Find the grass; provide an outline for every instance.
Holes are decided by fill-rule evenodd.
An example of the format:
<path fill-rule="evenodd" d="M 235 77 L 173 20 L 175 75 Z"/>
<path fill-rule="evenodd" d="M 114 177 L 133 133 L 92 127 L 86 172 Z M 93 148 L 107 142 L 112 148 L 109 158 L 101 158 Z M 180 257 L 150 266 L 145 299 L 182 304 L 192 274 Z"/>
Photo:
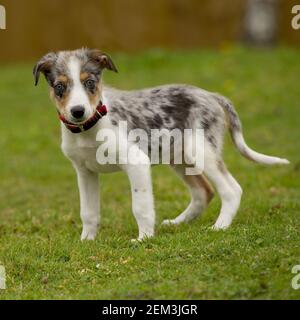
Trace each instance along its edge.
<path fill-rule="evenodd" d="M 191 224 L 168 228 L 159 226 L 163 219 L 177 216 L 188 204 L 189 196 L 180 180 L 166 167 L 154 167 L 153 177 L 157 214 L 157 237 L 139 245 L 129 243 L 137 234 L 137 229 L 130 207 L 130 193 L 126 176 L 122 173 L 101 175 L 102 215 L 102 228 L 95 242 L 80 243 L 81 224 L 78 211 L 79 205 L 75 174 L 71 166 L 61 153 L 59 125 L 56 113 L 48 98 L 44 80 L 38 88 L 34 88 L 30 64 L 1 66 L 0 81 L 0 151 L 0 263 L 6 267 L 7 279 L 7 290 L 0 290 L 0 299 L 288 299 L 300 299 L 300 292 L 291 288 L 292 267 L 300 262 L 299 238 L 300 224 L 300 194 L 299 51 L 286 48 L 264 51 L 227 47 L 219 51 L 202 51 L 172 52 L 155 50 L 135 55 L 114 54 L 114 58 L 120 70 L 119 74 L 105 73 L 106 82 L 117 87 L 130 89 L 172 82 L 189 83 L 229 96 L 234 102 L 244 125 L 246 140 L 256 150 L 290 159 L 292 164 L 288 166 L 272 168 L 251 163 L 239 155 L 227 136 L 224 156 L 229 169 L 244 188 L 242 204 L 232 227 L 227 232 L 214 232 L 209 229 L 217 217 L 221 202 L 216 197 L 204 216 Z"/>

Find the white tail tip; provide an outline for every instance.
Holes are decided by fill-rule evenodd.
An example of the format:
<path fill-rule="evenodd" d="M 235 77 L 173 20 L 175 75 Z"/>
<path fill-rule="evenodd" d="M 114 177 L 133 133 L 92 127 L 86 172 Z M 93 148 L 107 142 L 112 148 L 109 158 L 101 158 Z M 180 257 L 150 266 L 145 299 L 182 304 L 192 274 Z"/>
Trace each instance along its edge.
<path fill-rule="evenodd" d="M 286 159 L 284 159 L 278 158 L 278 162 L 276 163 L 281 164 L 286 164 L 284 165 L 290 164 L 290 161 Z"/>
<path fill-rule="evenodd" d="M 241 132 L 234 132 L 232 136 L 234 141 L 237 148 L 240 152 L 243 155 L 247 158 L 256 162 L 259 163 L 267 165 L 285 165 L 291 163 L 286 159 L 280 158 L 278 157 L 270 156 L 259 153 L 248 147 L 245 141 Z"/>

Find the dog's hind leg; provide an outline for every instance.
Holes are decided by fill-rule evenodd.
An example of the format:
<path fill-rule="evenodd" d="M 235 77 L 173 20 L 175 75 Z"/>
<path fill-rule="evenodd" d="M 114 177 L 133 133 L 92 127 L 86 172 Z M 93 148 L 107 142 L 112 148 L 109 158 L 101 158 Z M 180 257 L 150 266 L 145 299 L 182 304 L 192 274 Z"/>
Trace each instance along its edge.
<path fill-rule="evenodd" d="M 183 180 L 189 188 L 190 192 L 192 198 L 190 203 L 186 209 L 178 216 L 174 219 L 170 220 L 164 220 L 163 223 L 164 225 L 175 224 L 179 224 L 184 222 L 188 222 L 198 217 L 206 208 L 213 197 L 214 193 L 212 188 L 205 176 L 201 174 L 197 175 L 185 175 L 185 165 L 176 165 L 172 167 Z"/>
<path fill-rule="evenodd" d="M 206 159 L 205 164 L 204 173 L 211 181 L 214 184 L 221 199 L 222 204 L 220 213 L 218 218 L 213 228 L 214 230 L 224 229 L 228 228 L 236 214 L 239 207 L 242 194 L 242 189 L 238 183 L 228 171 L 224 163 L 221 159 L 215 159 L 212 157 Z"/>

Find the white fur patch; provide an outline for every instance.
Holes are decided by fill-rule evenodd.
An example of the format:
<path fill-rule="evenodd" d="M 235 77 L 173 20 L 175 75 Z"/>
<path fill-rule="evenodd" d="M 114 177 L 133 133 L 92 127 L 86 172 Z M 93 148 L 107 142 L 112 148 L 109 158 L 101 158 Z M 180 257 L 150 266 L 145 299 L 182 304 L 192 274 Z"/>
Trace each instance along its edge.
<path fill-rule="evenodd" d="M 71 111 L 72 107 L 76 106 L 81 105 L 85 108 L 85 112 L 84 115 L 85 119 L 89 118 L 93 113 L 93 109 L 91 105 L 87 94 L 80 80 L 81 66 L 81 62 L 75 57 L 71 57 L 68 63 L 68 69 L 72 82 L 72 86 L 70 94 L 70 98 L 66 109 L 70 117 L 72 117 L 71 115 Z"/>

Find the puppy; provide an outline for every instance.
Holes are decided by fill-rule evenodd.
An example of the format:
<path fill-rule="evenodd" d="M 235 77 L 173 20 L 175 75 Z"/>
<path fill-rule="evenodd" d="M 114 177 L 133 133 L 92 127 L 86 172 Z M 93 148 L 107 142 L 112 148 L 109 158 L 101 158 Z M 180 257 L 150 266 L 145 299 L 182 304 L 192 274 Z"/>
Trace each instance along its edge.
<path fill-rule="evenodd" d="M 116 66 L 108 55 L 98 50 L 80 49 L 81 50 L 48 53 L 35 66 L 33 71 L 36 85 L 38 84 L 40 73 L 44 74 L 50 88 L 50 95 L 55 104 L 61 122 L 62 142 L 61 148 L 66 157 L 70 159 L 77 173 L 80 198 L 80 214 L 83 225 L 81 239 L 94 240 L 100 221 L 100 206 L 98 173 L 122 170 L 127 174 L 131 184 L 132 200 L 132 210 L 137 222 L 139 231 L 138 240 L 154 236 L 155 216 L 151 177 L 151 163 L 148 151 L 155 156 L 164 156 L 161 143 L 154 152 L 152 144 L 147 145 L 148 150 L 142 150 L 136 141 L 128 139 L 128 132 L 139 129 L 149 135 L 152 130 L 162 130 L 183 132 L 188 129 L 195 130 L 202 129 L 204 133 L 201 151 L 203 155 L 203 167 L 192 175 L 185 171 L 193 165 L 198 166 L 193 157 L 189 156 L 181 164 L 174 161 L 175 153 L 186 154 L 185 150 L 170 149 L 170 167 L 186 182 L 191 194 L 191 203 L 176 219 L 164 220 L 164 224 L 178 224 L 192 220 L 199 216 L 208 205 L 213 196 L 213 189 L 208 181 L 212 182 L 222 201 L 221 211 L 213 228 L 217 230 L 229 227 L 239 207 L 242 191 L 240 186 L 227 169 L 222 158 L 223 135 L 226 129 L 230 131 L 232 139 L 236 147 L 243 156 L 256 162 L 269 165 L 278 164 L 287 164 L 288 160 L 261 154 L 249 148 L 243 138 L 241 123 L 232 103 L 224 97 L 190 85 L 167 85 L 136 91 L 123 91 L 104 86 L 102 82 L 102 74 L 105 69 L 117 72 Z M 138 163 L 127 162 L 121 157 L 117 163 L 102 163 L 97 160 L 97 151 L 105 142 L 97 137 L 104 129 L 115 133 L 117 148 L 109 152 L 116 156 L 120 156 L 123 146 L 129 145 L 134 152 L 136 158 L 143 159 Z M 175 146 L 178 139 L 173 137 L 172 146 Z M 126 120 L 126 127 L 119 125 Z"/>

